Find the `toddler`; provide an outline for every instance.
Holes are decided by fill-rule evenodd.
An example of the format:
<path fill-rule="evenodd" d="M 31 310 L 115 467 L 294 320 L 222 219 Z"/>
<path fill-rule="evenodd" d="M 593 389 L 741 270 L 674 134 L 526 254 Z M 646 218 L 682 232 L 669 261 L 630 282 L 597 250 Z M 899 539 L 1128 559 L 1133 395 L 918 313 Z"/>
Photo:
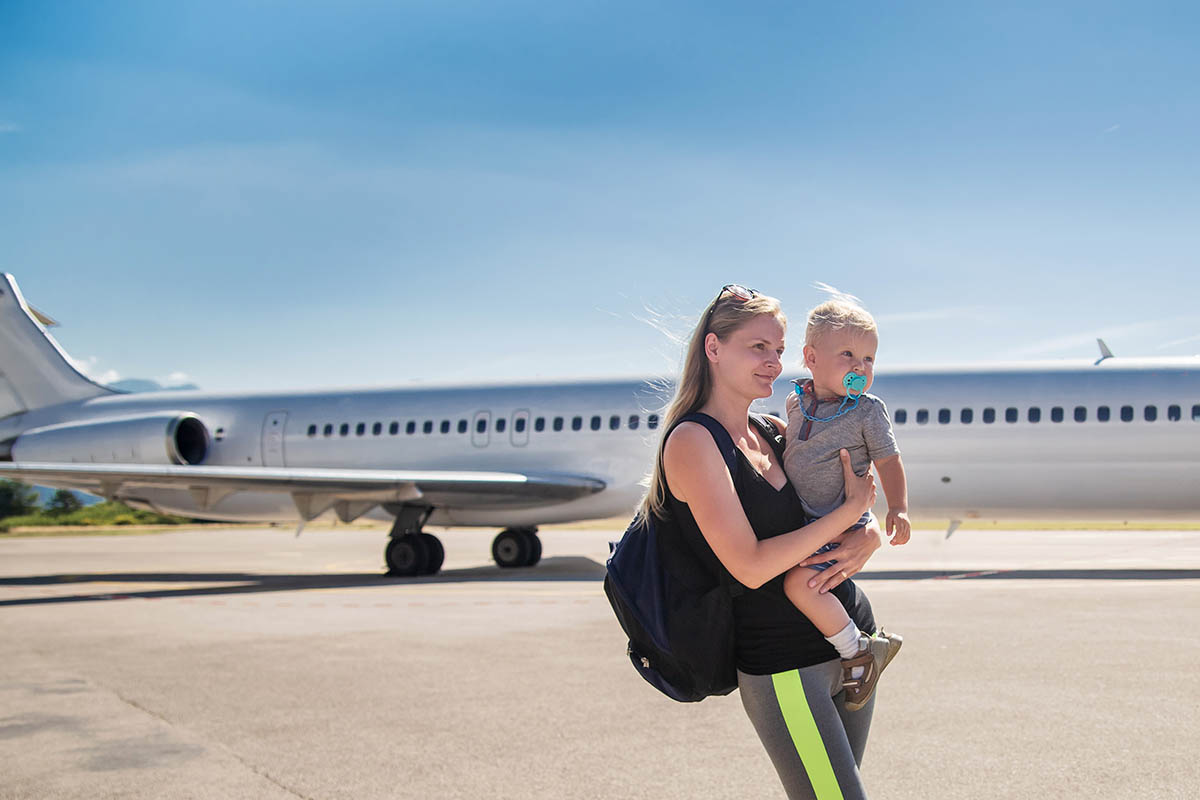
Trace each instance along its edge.
<path fill-rule="evenodd" d="M 893 545 L 905 544 L 910 536 L 905 473 L 885 405 L 879 398 L 866 393 L 871 386 L 878 339 L 874 318 L 849 295 L 839 295 L 815 307 L 808 316 L 803 357 L 812 379 L 795 381 L 796 390 L 788 398 L 784 469 L 810 517 L 819 518 L 838 508 L 846 497 L 839 450 L 848 450 L 854 471 L 861 476 L 874 463 L 889 509 L 885 527 Z M 873 636 L 861 634 L 838 599 L 807 586 L 810 579 L 836 562 L 793 568 L 785 575 L 784 590 L 790 600 L 821 632 L 842 656 L 847 709 L 858 710 L 870 699 L 879 675 L 901 647 L 902 637 L 881 630 Z M 869 509 L 850 530 L 862 528 L 873 519 Z M 820 548 L 815 554 L 831 552 L 839 546 L 836 540 Z"/>

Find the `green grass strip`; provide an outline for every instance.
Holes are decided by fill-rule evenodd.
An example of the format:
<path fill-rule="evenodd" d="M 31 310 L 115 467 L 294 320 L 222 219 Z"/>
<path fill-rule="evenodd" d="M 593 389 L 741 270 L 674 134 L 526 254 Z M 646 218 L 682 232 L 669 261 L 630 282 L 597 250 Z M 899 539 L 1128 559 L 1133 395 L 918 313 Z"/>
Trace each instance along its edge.
<path fill-rule="evenodd" d="M 817 800 L 843 800 L 843 796 L 822 738 L 808 703 L 798 669 L 773 674 L 772 679 L 777 699 L 786 725 L 812 785 Z"/>

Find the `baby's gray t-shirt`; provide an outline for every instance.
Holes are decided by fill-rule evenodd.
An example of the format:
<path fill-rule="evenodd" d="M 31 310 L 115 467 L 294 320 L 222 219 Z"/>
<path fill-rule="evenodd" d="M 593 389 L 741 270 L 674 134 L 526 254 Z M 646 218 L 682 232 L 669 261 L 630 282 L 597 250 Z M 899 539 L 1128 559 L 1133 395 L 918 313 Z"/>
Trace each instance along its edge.
<path fill-rule="evenodd" d="M 829 417 L 836 413 L 841 397 L 818 402 L 814 411 L 814 396 L 807 390 L 802 398 L 793 391 L 786 402 L 788 423 L 783 463 L 787 475 L 798 494 L 807 513 L 814 517 L 825 516 L 839 507 L 845 500 L 845 487 L 839 452 L 842 447 L 848 449 L 854 473 L 863 475 L 873 462 L 899 453 L 885 404 L 875 395 L 862 394 L 854 408 L 833 420 L 822 422 L 807 420 L 800 407 L 801 400 L 812 417 Z"/>

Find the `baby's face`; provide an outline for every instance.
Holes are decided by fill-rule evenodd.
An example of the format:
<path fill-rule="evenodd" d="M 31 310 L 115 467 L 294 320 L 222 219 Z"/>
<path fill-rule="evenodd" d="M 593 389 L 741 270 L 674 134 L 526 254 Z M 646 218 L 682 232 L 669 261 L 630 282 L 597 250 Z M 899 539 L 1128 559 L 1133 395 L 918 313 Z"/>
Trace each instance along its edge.
<path fill-rule="evenodd" d="M 806 344 L 804 348 L 805 366 L 811 371 L 816 388 L 826 395 L 831 394 L 843 395 L 848 394 L 842 380 L 848 371 L 866 377 L 866 386 L 863 391 L 869 390 L 873 381 L 873 369 L 878 342 L 877 334 L 853 330 L 843 330 L 828 333 L 814 344 Z"/>

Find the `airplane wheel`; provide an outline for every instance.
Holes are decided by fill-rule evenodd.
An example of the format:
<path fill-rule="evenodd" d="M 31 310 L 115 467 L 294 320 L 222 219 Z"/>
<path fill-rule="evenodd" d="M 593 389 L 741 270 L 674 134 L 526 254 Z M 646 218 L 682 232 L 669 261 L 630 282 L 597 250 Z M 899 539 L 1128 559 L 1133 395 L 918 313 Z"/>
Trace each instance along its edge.
<path fill-rule="evenodd" d="M 542 553 L 542 544 L 535 531 L 527 531 L 527 537 L 530 544 L 530 553 L 525 565 L 530 567 L 534 566 L 540 561 Z"/>
<path fill-rule="evenodd" d="M 498 566 L 506 568 L 526 566 L 531 552 L 531 546 L 526 531 L 519 529 L 505 529 L 498 534 L 493 541 L 492 550 L 493 557 Z"/>
<path fill-rule="evenodd" d="M 431 562 L 429 544 L 419 535 L 410 534 L 391 538 L 385 550 L 385 559 L 389 569 L 388 575 L 407 577 L 423 574 Z"/>
<path fill-rule="evenodd" d="M 432 575 L 437 573 L 440 569 L 444 561 L 445 552 L 442 544 L 437 537 L 427 533 L 421 533 L 419 536 L 427 545 L 429 555 L 425 569 L 419 574 L 428 575 Z"/>

